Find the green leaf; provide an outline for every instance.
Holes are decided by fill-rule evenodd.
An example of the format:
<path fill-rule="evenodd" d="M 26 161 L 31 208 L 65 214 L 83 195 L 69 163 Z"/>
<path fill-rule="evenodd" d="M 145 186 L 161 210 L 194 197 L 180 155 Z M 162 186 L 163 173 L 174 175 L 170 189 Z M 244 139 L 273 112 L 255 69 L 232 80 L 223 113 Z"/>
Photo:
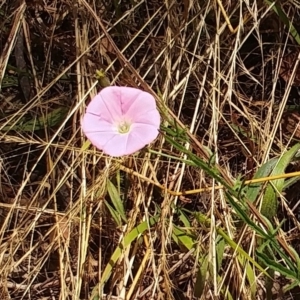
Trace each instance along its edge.
<path fill-rule="evenodd" d="M 278 160 L 277 156 L 276 158 L 271 159 L 264 164 L 258 169 L 253 178 L 254 179 L 262 178 L 265 177 L 269 176 L 276 164 Z M 251 202 L 254 202 L 257 198 L 264 184 L 260 183 L 249 184 L 245 189 L 246 194 L 246 198 Z"/>
<path fill-rule="evenodd" d="M 107 183 L 107 190 L 108 192 L 114 207 L 121 218 L 124 222 L 127 222 L 127 218 L 126 218 L 124 206 L 119 193 L 118 192 L 118 191 L 111 181 L 108 178 Z"/>
<path fill-rule="evenodd" d="M 273 228 L 273 226 L 269 219 L 266 218 L 264 219 L 268 227 L 268 239 L 263 240 L 260 238 L 258 238 L 257 242 L 257 246 L 258 246 L 257 250 L 261 252 L 264 252 L 264 249 L 268 247 L 270 248 L 270 252 L 272 251 L 270 247 L 272 241 L 276 241 L 275 243 L 278 245 L 276 238 L 276 236 L 279 230 L 283 224 L 284 223 L 284 219 L 276 228 Z M 283 259 L 288 261 L 285 256 Z"/>
<path fill-rule="evenodd" d="M 290 33 L 294 38 L 296 42 L 300 45 L 300 38 L 299 34 L 297 30 L 293 24 L 289 19 L 288 17 L 281 8 L 280 5 L 281 1 L 278 2 L 274 4 L 275 1 L 267 0 L 264 1 L 270 6 L 273 5 L 272 8 L 275 13 L 279 16 L 281 20 L 287 27 Z"/>
<path fill-rule="evenodd" d="M 64 107 L 60 107 L 45 115 L 46 116 L 41 116 L 37 118 L 34 118 L 30 120 L 27 120 L 27 117 L 22 118 L 18 123 L 12 126 L 10 125 L 1 128 L 1 132 L 2 131 L 6 132 L 12 130 L 22 132 L 32 132 L 36 130 L 39 130 L 44 129 L 48 127 L 52 127 L 57 125 L 63 121 L 66 117 L 69 110 L 68 108 Z"/>
<path fill-rule="evenodd" d="M 178 209 L 177 213 L 179 214 L 179 218 L 180 220 L 183 224 L 185 228 L 190 228 L 191 226 L 190 222 L 188 218 L 185 214 L 181 209 Z"/>
<path fill-rule="evenodd" d="M 173 224 L 173 231 L 172 236 L 175 242 L 179 245 L 183 245 L 186 249 L 191 250 L 194 246 L 196 242 L 196 241 L 195 237 L 192 237 L 192 235 L 190 235 L 185 231 L 181 229 L 177 226 Z"/>
<path fill-rule="evenodd" d="M 239 255 L 240 256 L 237 256 L 239 262 L 242 268 L 245 269 L 246 273 L 246 276 L 250 286 L 251 296 L 252 296 L 251 299 L 255 299 L 256 294 L 257 290 L 257 279 L 254 268 L 253 267 L 248 260 L 244 257 Z"/>
<path fill-rule="evenodd" d="M 266 274 L 266 271 L 245 251 L 228 236 L 223 230 L 219 229 L 217 229 L 218 234 L 220 234 L 231 248 L 239 254 L 249 261 L 254 265 L 255 265 L 257 269 L 261 271 L 262 273 Z"/>
<path fill-rule="evenodd" d="M 266 254 L 259 251 L 257 251 L 257 255 L 260 260 L 267 266 L 271 269 L 278 272 L 282 275 L 286 276 L 287 278 L 294 279 L 298 279 L 297 276 L 297 275 L 294 271 L 287 268 L 271 259 Z"/>
<path fill-rule="evenodd" d="M 271 176 L 279 175 L 284 173 L 286 168 L 290 163 L 298 152 L 300 148 L 300 144 L 295 144 L 291 149 L 286 152 L 280 157 L 276 157 L 271 159 L 260 167 L 256 173 L 253 179 L 256 179 Z M 287 187 L 290 184 L 295 182 L 295 180 L 285 185 L 285 179 L 276 179 L 278 180 L 273 180 L 267 184 L 264 194 L 261 210 L 262 214 L 269 219 L 271 219 L 276 215 L 277 211 L 277 196 L 278 198 L 277 190 L 280 194 L 286 186 Z M 246 197 L 250 202 L 254 202 L 260 194 L 264 183 L 254 183 L 256 184 L 251 184 L 245 188 Z"/>
<path fill-rule="evenodd" d="M 114 208 L 106 201 L 105 200 L 105 204 L 108 209 L 109 210 L 111 215 L 116 223 L 119 227 L 122 226 L 122 222 L 120 216 Z"/>
<path fill-rule="evenodd" d="M 221 229 L 217 227 L 216 229 L 217 233 L 221 236 L 230 247 L 239 254 L 244 257 L 248 260 L 259 269 L 262 273 L 267 274 L 265 270 L 246 252 L 237 244 Z M 194 213 L 195 216 L 198 222 L 201 223 L 205 222 L 205 226 L 207 226 L 207 223 L 210 222 L 208 218 L 204 218 L 202 214 L 198 213 Z M 265 234 L 263 230 L 255 224 L 249 219 L 249 223 L 253 223 L 262 234 Z M 241 212 L 244 216 L 248 216 L 247 215 L 242 209 Z M 239 206 L 236 203 L 237 207 Z"/>
<path fill-rule="evenodd" d="M 300 259 L 298 253 L 293 247 L 289 246 L 290 251 L 292 252 L 296 261 L 297 266 L 296 270 L 298 271 L 298 276 L 297 276 L 300 281 Z"/>
<path fill-rule="evenodd" d="M 284 294 L 289 291 L 299 286 L 300 283 L 299 280 L 293 280 L 291 283 L 283 287 L 283 294 Z"/>
<path fill-rule="evenodd" d="M 216 240 L 216 261 L 217 265 L 216 272 L 218 273 L 221 268 L 223 259 L 224 257 L 224 252 L 226 244 L 224 239 L 220 236 L 218 236 Z"/>
<path fill-rule="evenodd" d="M 102 290 L 105 284 L 109 279 L 112 272 L 112 270 L 115 266 L 118 260 L 126 249 L 133 241 L 147 230 L 148 230 L 158 222 L 159 216 L 155 216 L 157 217 L 153 217 L 148 220 L 143 222 L 136 227 L 125 236 L 123 240 L 115 250 L 111 257 L 102 274 L 101 280 L 99 284 L 95 286 L 93 290 L 90 298 L 93 299 L 99 295 L 98 291 Z"/>
<path fill-rule="evenodd" d="M 247 225 L 253 229 L 262 237 L 269 243 L 273 250 L 277 252 L 277 253 L 281 258 L 284 261 L 288 264 L 291 269 L 293 265 L 293 262 L 290 257 L 287 256 L 280 246 L 277 240 L 274 236 L 274 230 L 272 227 L 266 228 L 267 231 L 264 230 L 259 226 L 251 219 L 249 214 L 248 214 L 241 208 L 240 203 L 239 203 L 227 192 L 225 192 L 227 198 L 231 205 L 235 210 L 237 214 Z M 271 223 L 269 222 L 268 227 Z"/>
<path fill-rule="evenodd" d="M 208 255 L 205 255 L 205 256 L 199 259 L 199 264 L 200 266 L 197 275 L 194 292 L 194 296 L 198 298 L 199 298 L 202 296 L 204 289 L 206 281 L 206 276 L 208 268 Z"/>
<path fill-rule="evenodd" d="M 288 188 L 294 184 L 298 181 L 300 180 L 300 176 L 295 176 L 297 177 L 293 177 L 285 180 L 284 185 L 283 191 L 284 190 Z"/>
<path fill-rule="evenodd" d="M 275 216 L 277 212 L 278 200 L 277 201 L 278 193 L 282 192 L 284 187 L 284 183 L 285 179 L 280 179 L 274 180 L 268 184 L 264 194 L 261 210 L 262 215 L 263 215 L 269 219 L 271 219 Z M 290 163 L 300 148 L 300 144 L 296 144 L 289 150 L 280 157 L 278 161 L 270 175 L 270 176 L 279 175 L 284 173 L 286 168 Z"/>

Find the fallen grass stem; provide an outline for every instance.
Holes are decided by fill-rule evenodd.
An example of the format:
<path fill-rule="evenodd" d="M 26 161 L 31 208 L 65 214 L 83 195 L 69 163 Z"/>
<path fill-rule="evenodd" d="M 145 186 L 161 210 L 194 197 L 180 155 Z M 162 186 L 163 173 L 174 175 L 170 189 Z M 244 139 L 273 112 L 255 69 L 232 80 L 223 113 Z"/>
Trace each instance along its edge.
<path fill-rule="evenodd" d="M 226 188 L 222 185 L 219 185 L 211 187 L 208 187 L 196 189 L 185 191 L 181 191 L 177 192 L 169 189 L 159 183 L 152 180 L 145 176 L 141 175 L 141 174 L 126 167 L 121 165 L 120 168 L 123 171 L 131 175 L 137 176 L 139 178 L 145 181 L 158 187 L 162 190 L 174 196 L 180 196 L 191 195 L 199 193 L 208 192 L 214 190 L 218 190 Z M 300 171 L 296 171 L 298 172 L 294 172 L 277 175 L 260 178 L 255 179 L 247 180 L 243 182 L 243 185 L 248 185 L 258 183 L 262 183 L 274 180 L 296 177 L 300 176 Z"/>

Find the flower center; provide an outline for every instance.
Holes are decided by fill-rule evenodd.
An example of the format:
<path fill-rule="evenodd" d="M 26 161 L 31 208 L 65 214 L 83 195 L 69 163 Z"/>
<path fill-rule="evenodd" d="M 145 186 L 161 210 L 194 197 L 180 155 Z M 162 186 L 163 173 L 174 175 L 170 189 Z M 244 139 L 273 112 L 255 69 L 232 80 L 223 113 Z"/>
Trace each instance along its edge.
<path fill-rule="evenodd" d="M 124 134 L 129 132 L 130 128 L 130 123 L 126 122 L 127 121 L 123 121 L 119 123 L 118 126 L 118 131 L 120 134 Z"/>

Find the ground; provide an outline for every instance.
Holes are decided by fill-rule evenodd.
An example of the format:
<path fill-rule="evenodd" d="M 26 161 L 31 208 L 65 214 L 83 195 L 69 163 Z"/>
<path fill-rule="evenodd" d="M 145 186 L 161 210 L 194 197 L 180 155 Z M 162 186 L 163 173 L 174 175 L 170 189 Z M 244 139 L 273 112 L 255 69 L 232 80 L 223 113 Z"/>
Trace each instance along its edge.
<path fill-rule="evenodd" d="M 300 133 L 299 90 L 300 7 L 298 1 L 203 1 L 141 0 L 136 1 L 48 0 L 21 1 L 3 0 L 0 4 L 0 86 L 1 90 L 0 155 L 1 184 L 0 215 L 0 292 L 3 299 L 295 299 L 299 298 L 299 200 L 298 175 L 299 166 L 298 157 Z M 88 104 L 107 82 L 111 85 L 136 87 L 155 96 L 162 120 L 159 137 L 145 148 L 132 155 L 119 158 L 110 157 L 90 145 L 82 131 L 80 121 Z M 268 181 L 270 176 L 278 176 L 276 180 Z M 99 72 L 105 76 L 99 80 Z"/>

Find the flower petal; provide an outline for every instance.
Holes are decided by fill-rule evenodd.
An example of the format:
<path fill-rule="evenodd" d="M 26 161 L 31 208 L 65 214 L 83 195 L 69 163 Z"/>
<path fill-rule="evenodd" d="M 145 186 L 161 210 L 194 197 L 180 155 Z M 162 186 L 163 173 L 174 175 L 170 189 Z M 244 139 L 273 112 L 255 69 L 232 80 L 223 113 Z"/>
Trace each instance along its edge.
<path fill-rule="evenodd" d="M 130 87 L 119 87 L 121 99 L 122 113 L 127 115 L 128 111 L 138 98 L 145 93 L 142 90 Z"/>
<path fill-rule="evenodd" d="M 113 156 L 119 156 L 128 155 L 134 153 L 153 141 L 157 136 L 160 123 L 160 116 L 156 108 L 156 103 L 154 97 L 150 94 L 134 88 L 110 86 L 102 90 L 97 96 L 92 99 L 82 120 L 82 130 L 93 145 L 107 154 Z M 131 123 L 131 127 L 129 132 L 125 134 L 119 133 L 116 126 L 120 122 L 124 122 L 124 120 Z"/>
<path fill-rule="evenodd" d="M 107 143 L 107 141 L 111 139 L 117 134 L 118 134 L 111 123 L 94 114 L 86 113 L 83 118 L 81 122 L 82 129 L 84 133 L 94 146 L 95 146 L 99 149 L 103 150 L 103 146 Z"/>
<path fill-rule="evenodd" d="M 127 150 L 128 140 L 129 134 L 118 134 L 114 136 L 114 137 L 107 141 L 103 148 L 104 153 L 105 153 L 111 156 L 115 156 L 117 157 L 131 154 L 136 151 L 131 152 Z"/>
<path fill-rule="evenodd" d="M 87 112 L 100 116 L 103 119 L 109 122 L 113 123 L 116 119 L 120 119 L 122 116 L 121 95 L 121 91 L 119 87 L 115 86 L 111 86 L 103 89 L 95 96 L 87 107 Z"/>
<path fill-rule="evenodd" d="M 125 89 L 124 92 L 122 90 L 122 110 L 126 116 L 126 117 L 130 118 L 134 123 L 140 115 L 144 115 L 149 112 L 153 110 L 156 110 L 156 102 L 154 97 L 150 94 L 146 92 L 140 90 L 139 91 L 138 95 L 136 92 L 135 96 L 137 97 L 133 97 L 125 102 L 124 99 L 125 99 L 124 95 Z"/>
<path fill-rule="evenodd" d="M 159 132 L 157 127 L 152 125 L 146 124 L 137 123 L 132 125 L 132 129 L 130 132 L 130 137 L 128 141 L 131 144 L 140 144 L 140 149 L 146 145 L 150 143 L 157 137 Z M 132 147 L 130 146 L 128 145 L 128 147 Z"/>
<path fill-rule="evenodd" d="M 129 155 L 141 149 L 154 140 L 157 136 L 159 132 L 158 132 L 157 128 L 151 125 L 139 124 L 133 124 L 131 130 L 128 134 L 118 134 L 109 140 L 107 142 L 102 148 L 105 153 L 112 156 L 120 156 Z"/>
<path fill-rule="evenodd" d="M 134 124 L 146 124 L 154 126 L 157 130 L 160 126 L 160 115 L 156 109 L 139 115 L 133 120 Z"/>

